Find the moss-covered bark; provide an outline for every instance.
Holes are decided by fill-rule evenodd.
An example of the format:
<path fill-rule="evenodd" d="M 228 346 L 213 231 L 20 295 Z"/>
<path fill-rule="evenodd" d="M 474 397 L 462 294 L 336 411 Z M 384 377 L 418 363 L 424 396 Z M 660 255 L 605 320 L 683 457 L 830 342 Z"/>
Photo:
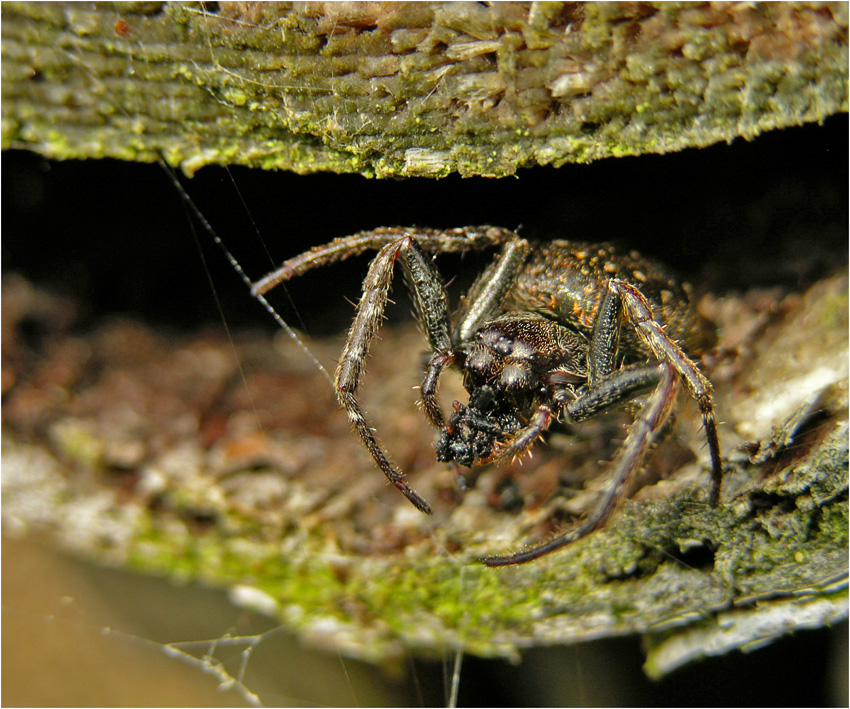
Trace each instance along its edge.
<path fill-rule="evenodd" d="M 755 135 L 766 130 L 820 120 L 847 109 L 847 5 L 840 3 L 699 4 L 695 3 L 407 3 L 100 3 L 4 3 L 2 18 L 2 147 L 26 147 L 54 158 L 116 157 L 131 160 L 155 160 L 157 150 L 189 173 L 207 163 L 240 164 L 305 172 L 328 170 L 377 176 L 508 175 L 523 166 L 592 161 L 603 157 L 667 152 Z"/>
<path fill-rule="evenodd" d="M 434 519 L 420 514 L 382 480 L 335 405 L 327 382 L 291 343 L 241 337 L 236 345 L 247 378 L 243 384 L 227 341 L 215 335 L 170 342 L 145 327 L 127 322 L 106 323 L 85 340 L 69 333 L 70 307 L 16 279 L 7 283 L 4 295 L 3 519 L 5 532 L 47 535 L 55 544 L 101 562 L 230 588 L 235 600 L 274 615 L 308 641 L 374 661 L 459 647 L 479 655 L 515 655 L 521 648 L 633 633 L 644 633 L 650 648 L 647 670 L 656 676 L 701 656 L 756 646 L 782 634 L 833 622 L 847 615 L 847 280 L 843 276 L 818 283 L 807 294 L 778 301 L 758 295 L 704 301 L 723 334 L 718 352 L 741 351 L 735 337 L 748 343 L 748 355 L 718 356 L 713 363 L 723 445 L 730 464 L 720 508 L 706 505 L 707 470 L 696 408 L 682 402 L 676 433 L 652 456 L 658 468 L 676 472 L 623 505 L 608 527 L 536 564 L 498 570 L 484 568 L 477 559 L 547 535 L 555 508 L 539 504 L 540 491 L 551 490 L 565 470 L 598 474 L 599 437 L 586 428 L 564 448 L 556 435 L 526 465 L 484 471 L 466 496 L 457 496 L 451 473 L 434 461 L 431 436 L 408 396 L 417 373 L 397 363 L 415 361 L 422 342 L 415 330 L 387 331 L 371 362 L 365 397 L 379 431 L 418 490 L 435 506 Z M 41 321 L 45 348 L 38 357 L 17 341 L 18 322 Z M 321 361 L 333 361 L 339 342 L 311 342 Z M 594 497 L 586 494 L 553 502 L 579 513 Z M 525 510 L 504 503 L 505 490 L 512 488 Z M 784 385 L 764 403 L 767 381 Z"/>

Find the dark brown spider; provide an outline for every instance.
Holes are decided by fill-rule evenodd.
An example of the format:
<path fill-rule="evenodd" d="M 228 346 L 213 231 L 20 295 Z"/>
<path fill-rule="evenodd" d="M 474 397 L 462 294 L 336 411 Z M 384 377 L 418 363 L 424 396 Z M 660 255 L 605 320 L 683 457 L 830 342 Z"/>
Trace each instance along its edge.
<path fill-rule="evenodd" d="M 711 504 L 717 504 L 721 478 L 721 462 L 710 383 L 683 350 L 691 348 L 697 328 L 686 290 L 658 266 L 634 253 L 620 255 L 611 246 L 562 241 L 531 243 L 509 230 L 491 227 L 447 229 L 382 228 L 342 238 L 295 257 L 253 286 L 256 295 L 308 270 L 373 249 L 378 250 L 363 283 L 363 293 L 335 375 L 337 397 L 371 455 L 389 480 L 421 511 L 431 513 L 429 505 L 409 487 L 402 472 L 392 464 L 365 417 L 357 393 L 369 349 L 383 316 L 396 260 L 400 260 L 419 321 L 433 351 L 420 389 L 427 421 L 441 432 L 436 454 L 441 461 L 470 466 L 503 461 L 524 454 L 555 419 L 580 422 L 650 392 L 615 459 L 597 505 L 579 525 L 541 545 L 515 554 L 485 558 L 486 565 L 498 566 L 528 562 L 563 547 L 596 529 L 608 518 L 671 413 L 681 380 L 702 411 L 712 470 Z M 501 245 L 501 253 L 476 281 L 462 302 L 452 328 L 445 288 L 428 252 L 461 252 Z M 461 369 L 470 395 L 468 406 L 456 402 L 453 415 L 446 422 L 435 394 L 440 375 L 447 366 Z"/>

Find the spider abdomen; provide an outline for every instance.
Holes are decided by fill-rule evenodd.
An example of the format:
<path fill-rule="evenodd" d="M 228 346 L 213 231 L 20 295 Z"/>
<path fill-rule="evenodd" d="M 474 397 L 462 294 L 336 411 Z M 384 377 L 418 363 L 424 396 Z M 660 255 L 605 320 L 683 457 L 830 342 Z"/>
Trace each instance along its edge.
<path fill-rule="evenodd" d="M 516 282 L 505 306 L 513 309 L 543 313 L 589 336 L 592 331 L 605 291 L 604 284 L 613 278 L 637 286 L 650 304 L 654 319 L 662 325 L 669 336 L 683 344 L 686 350 L 692 350 L 699 341 L 696 315 L 691 307 L 689 286 L 680 283 L 662 266 L 634 252 L 622 253 L 610 245 L 558 240 L 535 245 L 523 269 L 518 273 Z M 626 353 L 649 354 L 641 341 L 630 332 L 624 332 L 622 346 Z"/>

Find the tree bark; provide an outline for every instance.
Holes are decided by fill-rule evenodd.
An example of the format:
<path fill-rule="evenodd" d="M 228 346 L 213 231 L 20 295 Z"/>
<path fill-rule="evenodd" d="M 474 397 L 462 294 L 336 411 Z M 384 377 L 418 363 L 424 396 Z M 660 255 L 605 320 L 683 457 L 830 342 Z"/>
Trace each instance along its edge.
<path fill-rule="evenodd" d="M 288 338 L 276 343 L 256 336 L 237 338 L 238 362 L 227 339 L 211 335 L 170 341 L 139 323 L 108 322 L 84 339 L 69 332 L 69 305 L 14 279 L 4 290 L 4 381 L 10 385 L 3 406 L 3 517 L 5 533 L 47 536 L 54 544 L 99 562 L 229 588 L 235 601 L 274 615 L 308 642 L 376 662 L 388 662 L 412 651 L 431 655 L 456 647 L 482 656 L 515 656 L 522 648 L 641 633 L 650 647 L 646 671 L 657 677 L 700 657 L 758 645 L 795 630 L 829 624 L 847 616 L 847 279 L 838 276 L 781 300 L 755 295 L 706 302 L 724 334 L 717 350 L 739 352 L 714 362 L 714 383 L 728 468 L 721 507 L 707 506 L 708 469 L 696 407 L 680 402 L 676 433 L 653 454 L 653 463 L 670 475 L 622 506 L 607 527 L 536 563 L 496 571 L 477 560 L 546 537 L 559 510 L 542 501 L 565 470 L 599 475 L 598 458 L 616 451 L 616 432 L 587 429 L 564 446 L 556 435 L 525 464 L 485 470 L 468 493 L 458 496 L 451 472 L 434 460 L 432 436 L 406 392 L 415 384 L 416 371 L 398 364 L 416 361 L 422 342 L 415 328 L 386 329 L 371 361 L 365 395 L 374 423 L 413 485 L 436 509 L 433 519 L 421 514 L 384 481 L 338 411 L 327 381 Z M 42 357 L 15 346 L 22 321 L 38 320 L 47 336 Z M 579 514 L 594 502 L 593 491 L 568 499 L 561 513 Z M 338 357 L 339 340 L 309 343 L 321 362 Z M 511 512 L 505 496 L 511 490 L 523 509 Z M 447 380 L 444 395 L 462 397 Z"/>
<path fill-rule="evenodd" d="M 304 172 L 327 170 L 377 176 L 511 175 L 520 167 L 593 161 L 605 157 L 677 151 L 813 121 L 847 110 L 847 6 L 842 3 L 689 4 L 685 3 L 332 3 L 223 3 L 197 5 L 177 3 L 4 3 L 2 22 L 2 147 L 24 147 L 54 158 L 114 158 L 151 161 L 160 153 L 189 174 L 204 164 L 239 164 Z"/>

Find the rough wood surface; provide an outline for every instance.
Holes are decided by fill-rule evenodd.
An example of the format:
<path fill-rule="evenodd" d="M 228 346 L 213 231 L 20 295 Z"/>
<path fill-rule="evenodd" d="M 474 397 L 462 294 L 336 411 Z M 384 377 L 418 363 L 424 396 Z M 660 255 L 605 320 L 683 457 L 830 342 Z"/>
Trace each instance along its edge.
<path fill-rule="evenodd" d="M 207 163 L 240 164 L 305 172 L 328 170 L 378 176 L 509 175 L 522 166 L 590 161 L 610 156 L 668 152 L 813 121 L 847 110 L 847 6 L 843 3 L 328 3 L 6 3 L 2 15 L 2 147 L 24 147 L 54 158 L 112 157 L 152 161 L 158 151 L 189 173 Z"/>
<path fill-rule="evenodd" d="M 696 408 L 682 401 L 675 434 L 654 453 L 651 469 L 669 476 L 623 505 L 608 527 L 556 554 L 524 567 L 488 570 L 477 559 L 541 539 L 593 503 L 602 458 L 613 456 L 623 421 L 615 419 L 575 431 L 568 443 L 554 434 L 525 465 L 485 470 L 472 490 L 460 496 L 450 471 L 434 460 L 432 436 L 412 401 L 416 372 L 397 363 L 416 361 L 422 345 L 416 329 L 386 330 L 372 358 L 365 396 L 376 426 L 416 488 L 435 506 L 433 519 L 421 514 L 384 482 L 337 409 L 327 381 L 288 339 L 240 335 L 234 346 L 221 334 L 169 339 L 138 323 L 111 320 L 85 336 L 73 332 L 74 306 L 18 279 L 7 279 L 3 296 L 3 532 L 45 537 L 58 546 L 99 562 L 229 588 L 234 601 L 275 616 L 307 642 L 377 662 L 459 648 L 483 656 L 515 656 L 524 647 L 643 633 L 650 649 L 646 670 L 657 677 L 699 657 L 753 647 L 795 630 L 831 624 L 847 616 L 848 470 L 847 356 L 847 278 L 822 280 L 801 296 L 764 291 L 703 301 L 723 335 L 711 363 L 729 466 L 720 508 L 706 505 L 707 467 Z M 309 343 L 319 360 L 331 362 L 339 355 L 339 341 Z M 41 336 L 38 350 L 23 336 L 35 328 Z M 447 380 L 445 397 L 462 397 Z M 566 474 L 573 494 L 562 493 Z"/>

